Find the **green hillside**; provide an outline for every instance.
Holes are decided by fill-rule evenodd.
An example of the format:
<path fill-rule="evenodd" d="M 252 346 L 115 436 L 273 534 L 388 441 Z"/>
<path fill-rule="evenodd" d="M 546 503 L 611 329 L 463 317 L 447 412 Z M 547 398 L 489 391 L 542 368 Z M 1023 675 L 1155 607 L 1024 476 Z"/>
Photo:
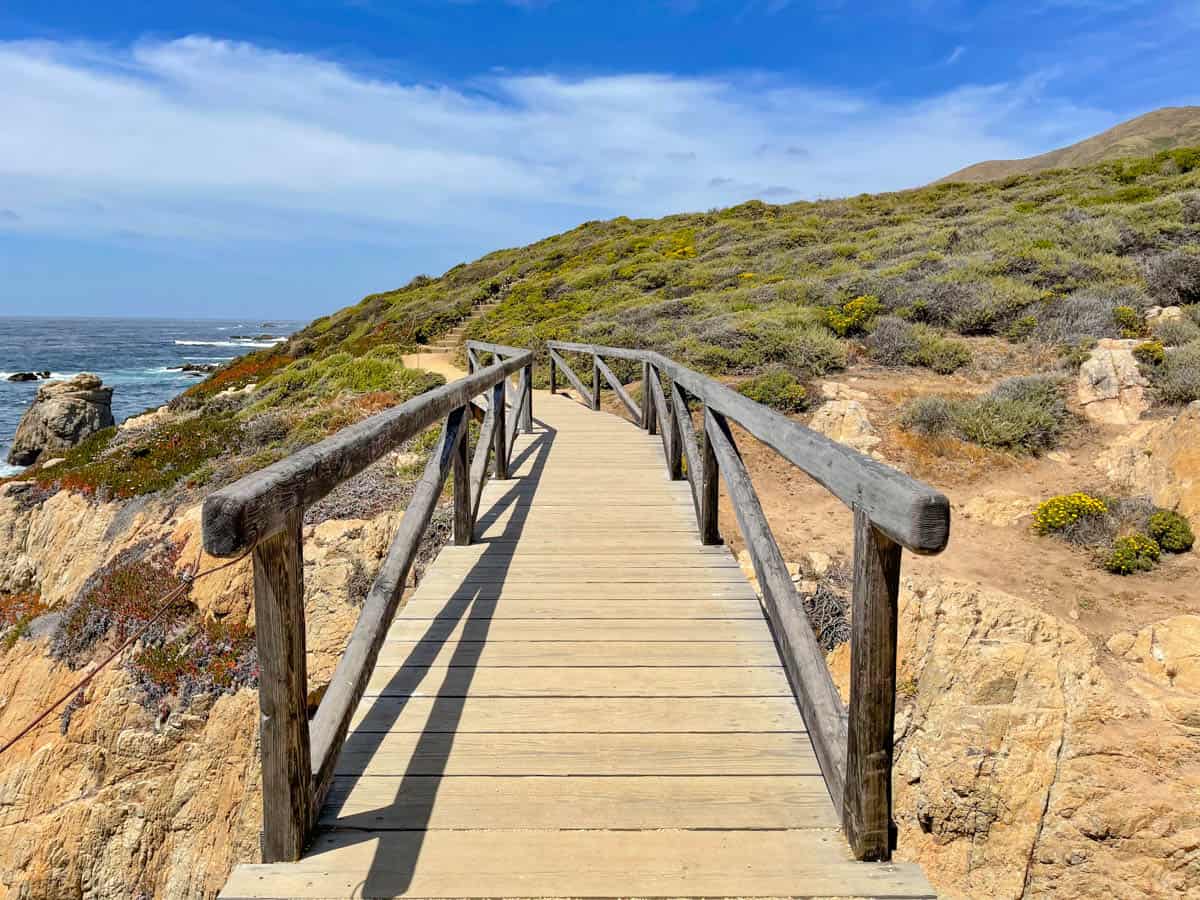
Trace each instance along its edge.
<path fill-rule="evenodd" d="M 1161 151 L 1200 144 L 1200 106 L 1160 108 L 1122 123 L 1102 133 L 1069 146 L 1024 159 L 986 161 L 965 168 L 945 177 L 940 181 L 990 181 L 1018 174 L 1029 174 L 1057 168 L 1084 166 L 1117 159 L 1150 155 Z"/>
<path fill-rule="evenodd" d="M 241 358 L 185 393 L 173 404 L 177 417 L 148 436 L 98 435 L 52 470 L 25 473 L 46 485 L 130 495 L 180 482 L 206 488 L 267 464 L 352 422 L 440 383 L 439 377 L 406 369 L 399 358 L 463 320 L 484 300 L 499 299 L 469 325 L 469 337 L 540 349 L 548 339 L 564 339 L 653 348 L 719 378 L 763 375 L 753 389 L 787 398 L 791 410 L 806 381 L 860 362 L 978 375 L 980 385 L 989 380 L 975 356 L 979 342 L 1029 344 L 1028 358 L 1050 371 L 1076 366 L 1090 342 L 1102 337 L 1147 335 L 1143 311 L 1153 305 L 1184 305 L 1189 311 L 1149 354 L 1163 403 L 1200 399 L 1200 147 L 1075 169 L 1016 176 L 990 183 L 948 183 L 903 192 L 776 206 L 753 202 L 727 209 L 649 220 L 591 222 L 524 248 L 499 251 L 434 278 L 420 277 L 398 290 L 377 294 L 310 325 L 276 348 Z"/>

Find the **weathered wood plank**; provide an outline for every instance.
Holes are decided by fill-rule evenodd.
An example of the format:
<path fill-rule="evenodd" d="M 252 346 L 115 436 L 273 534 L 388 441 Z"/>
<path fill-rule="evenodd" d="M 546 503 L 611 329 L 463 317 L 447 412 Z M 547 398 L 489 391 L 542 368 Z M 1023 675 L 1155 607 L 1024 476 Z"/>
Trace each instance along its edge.
<path fill-rule="evenodd" d="M 718 545 L 722 543 L 719 527 L 719 489 L 720 477 L 718 464 L 710 439 L 706 432 L 701 436 L 698 500 L 698 524 L 701 542 L 706 545 Z"/>
<path fill-rule="evenodd" d="M 562 357 L 552 350 L 548 352 L 553 361 L 579 394 L 585 404 L 589 407 L 593 406 L 593 399 L 591 394 L 584 386 L 582 382 L 570 366 Z"/>
<path fill-rule="evenodd" d="M 773 831 L 590 830 L 492 831 L 483 841 L 477 832 L 452 830 L 379 832 L 369 841 L 353 830 L 331 832 L 318 838 L 312 855 L 297 867 L 239 865 L 221 896 L 226 899 L 263 896 L 304 898 L 413 896 L 418 897 L 844 897 L 926 898 L 936 896 L 914 864 L 869 866 L 856 863 L 834 844 L 835 834 L 817 829 Z M 273 893 L 259 893 L 268 882 Z"/>
<path fill-rule="evenodd" d="M 453 496 L 454 511 L 453 516 L 453 541 L 456 545 L 463 546 L 471 544 L 474 528 L 473 508 L 469 464 L 469 453 L 468 428 L 462 427 L 457 442 L 452 452 Z"/>
<path fill-rule="evenodd" d="M 673 416 L 677 438 L 687 464 L 686 477 L 693 501 L 697 523 L 700 515 L 699 480 L 701 469 L 701 462 L 692 419 L 683 390 L 675 384 L 672 394 Z"/>
<path fill-rule="evenodd" d="M 592 402 L 591 406 L 594 411 L 599 411 L 600 407 L 601 376 L 599 365 L 600 361 L 598 355 L 593 355 L 592 360 Z"/>
<path fill-rule="evenodd" d="M 533 432 L 533 367 L 531 363 L 522 369 L 521 381 L 523 396 L 521 402 L 521 429 L 526 433 Z"/>
<path fill-rule="evenodd" d="M 457 642 L 452 645 L 437 641 L 417 642 L 397 642 L 385 642 L 379 653 L 378 662 L 384 665 L 444 665 L 586 667 L 631 665 L 639 667 L 678 666 L 748 666 L 779 665 L 779 655 L 774 645 L 767 642 L 648 641 L 538 642 Z"/>
<path fill-rule="evenodd" d="M 487 480 L 488 464 L 495 440 L 495 430 L 497 425 L 496 406 L 490 403 L 480 428 L 479 437 L 471 463 L 470 472 L 471 497 L 470 514 L 472 524 L 478 521 L 483 490 Z"/>
<path fill-rule="evenodd" d="M 418 483 L 381 567 L 365 600 L 357 622 L 311 725 L 313 793 L 319 806 L 332 776 L 338 753 L 347 732 L 351 718 L 386 639 L 386 630 L 395 614 L 407 577 L 453 461 L 455 449 L 467 427 L 465 410 L 460 408 L 450 413 L 438 443 Z M 302 716 L 307 704 L 302 703 L 299 709 Z"/>
<path fill-rule="evenodd" d="M 813 744 L 834 803 L 840 811 L 845 782 L 846 725 L 843 707 L 809 623 L 728 427 L 722 416 L 706 409 L 706 430 L 733 503 L 736 517 L 763 592 L 764 602 L 805 720 L 813 737 Z"/>
<path fill-rule="evenodd" d="M 424 619 L 398 618 L 389 629 L 388 639 L 395 641 L 571 641 L 742 641 L 771 642 L 771 635 L 764 620 L 730 619 L 628 619 L 536 619 L 524 620 L 472 615 L 465 619 L 442 618 Z"/>
<path fill-rule="evenodd" d="M 893 759 L 899 576 L 901 565 L 901 547 L 872 526 L 865 511 L 855 510 L 853 606 L 851 621 L 851 666 L 845 794 L 843 804 L 844 827 L 854 856 L 866 860 L 888 860 L 895 845 L 895 826 L 892 820 L 892 767 Z"/>
<path fill-rule="evenodd" d="M 347 478 L 353 476 L 420 431 L 457 409 L 510 373 L 530 363 L 532 355 L 527 352 L 419 396 L 399 406 L 377 414 L 207 496 L 202 511 L 204 547 L 209 554 L 220 557 L 231 556 L 281 530 L 292 511 L 310 506 Z"/>
<path fill-rule="evenodd" d="M 415 732 L 424 734 L 509 733 L 618 733 L 689 734 L 705 732 L 804 732 L 805 728 L 792 697 L 729 698 L 691 698 L 684 704 L 673 698 L 598 698 L 576 697 L 498 698 L 468 696 L 464 698 L 382 697 L 364 699 L 353 717 L 354 734 Z"/>
<path fill-rule="evenodd" d="M 378 665 L 372 674 L 365 696 L 484 697 L 663 697 L 682 698 L 705 697 L 792 697 L 791 689 L 782 666 L 712 667 L 546 667 L 390 666 Z"/>
<path fill-rule="evenodd" d="M 648 733 L 528 734 L 424 734 L 416 732 L 350 734 L 336 772 L 340 776 L 448 775 L 453 776 L 595 776 L 636 775 L 659 776 L 698 775 L 820 775 L 806 732 L 777 731 L 757 733 L 701 733 L 682 738 L 677 735 Z M 843 842 L 842 853 L 850 856 Z"/>
<path fill-rule="evenodd" d="M 655 407 L 655 419 L 660 436 L 668 478 L 674 480 L 674 472 L 671 461 L 674 455 L 674 424 L 672 420 L 661 384 L 656 374 L 652 374 L 650 385 L 651 400 Z"/>
<path fill-rule="evenodd" d="M 493 477 L 499 480 L 505 480 L 509 478 L 510 443 L 506 426 L 507 406 L 505 396 L 505 385 L 503 381 L 496 384 L 492 389 L 489 411 L 494 413 L 493 448 L 492 452 L 493 466 Z"/>
<path fill-rule="evenodd" d="M 642 411 L 626 390 L 624 386 L 606 363 L 600 357 L 596 356 L 596 365 L 631 415 L 635 424 L 642 420 Z"/>
<path fill-rule="evenodd" d="M 728 829 L 831 828 L 839 825 L 820 776 L 745 776 L 738 779 L 736 792 L 730 790 L 729 780 L 720 776 L 537 778 L 494 777 L 489 779 L 383 776 L 367 779 L 337 778 L 320 822 L 327 827 L 395 830 L 417 828 L 442 829 Z"/>
<path fill-rule="evenodd" d="M 299 860 L 319 804 L 312 793 L 309 729 L 307 719 L 307 685 L 302 542 L 302 513 L 294 509 L 287 517 L 284 528 L 256 545 L 253 554 L 254 597 L 260 673 L 259 695 L 263 796 L 262 856 L 265 862 Z"/>

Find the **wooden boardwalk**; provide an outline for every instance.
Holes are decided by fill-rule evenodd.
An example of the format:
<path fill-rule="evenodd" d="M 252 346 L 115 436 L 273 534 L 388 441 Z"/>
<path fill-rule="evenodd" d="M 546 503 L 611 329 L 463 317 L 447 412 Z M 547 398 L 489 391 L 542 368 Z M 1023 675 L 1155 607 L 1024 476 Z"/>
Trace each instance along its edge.
<path fill-rule="evenodd" d="M 552 897 L 705 896 L 932 897 L 933 892 L 916 865 L 856 862 L 849 851 L 760 603 L 727 548 L 701 546 L 688 482 L 668 480 L 659 439 L 614 416 L 591 411 L 567 397 L 537 393 L 534 433 L 517 437 L 509 479 L 485 485 L 473 545 L 445 547 L 393 623 L 342 750 L 315 839 L 298 862 L 238 866 L 220 897 Z"/>

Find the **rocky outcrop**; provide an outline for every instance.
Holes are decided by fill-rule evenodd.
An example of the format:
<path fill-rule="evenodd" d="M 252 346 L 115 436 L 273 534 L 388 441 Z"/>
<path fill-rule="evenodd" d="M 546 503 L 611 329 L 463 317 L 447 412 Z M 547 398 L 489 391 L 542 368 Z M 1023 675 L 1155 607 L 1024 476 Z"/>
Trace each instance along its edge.
<path fill-rule="evenodd" d="M 112 388 L 103 386 L 100 377 L 84 372 L 68 381 L 49 383 L 40 387 L 33 403 L 22 418 L 14 437 L 8 461 L 15 465 L 32 465 L 43 452 L 69 449 L 91 434 L 115 424 L 111 408 Z"/>
<path fill-rule="evenodd" d="M 1145 320 L 1148 326 L 1153 326 L 1172 321 L 1178 321 L 1184 319 L 1184 312 L 1182 308 L 1178 306 L 1169 306 L 1165 307 L 1155 306 L 1147 309 L 1145 313 Z"/>
<path fill-rule="evenodd" d="M 49 371 L 39 371 L 35 372 L 19 372 L 13 373 L 7 376 L 6 380 L 10 382 L 28 382 L 47 379 L 51 376 Z"/>
<path fill-rule="evenodd" d="M 1144 394 L 1149 382 L 1141 374 L 1132 349 L 1139 343 L 1134 340 L 1103 339 L 1098 343 L 1080 369 L 1077 381 L 1077 398 L 1085 416 L 1094 422 L 1117 425 L 1127 425 L 1137 422 L 1149 404 Z"/>
<path fill-rule="evenodd" d="M 835 399 L 826 401 L 815 413 L 809 425 L 812 429 L 862 452 L 870 452 L 881 440 L 870 422 L 865 409 L 860 401 L 855 399 Z"/>
<path fill-rule="evenodd" d="M 1150 495 L 1158 506 L 1176 510 L 1196 522 L 1200 522 L 1200 401 L 1195 401 L 1172 419 L 1142 424 L 1123 436 L 1117 444 L 1098 457 L 1097 464 L 1116 485 L 1129 492 Z"/>
<path fill-rule="evenodd" d="M 895 804 L 901 856 L 919 861 L 943 898 L 1099 897 L 1142 898 L 1200 896 L 1200 755 L 1195 726 L 1182 711 L 1195 704 L 1195 691 L 1147 668 L 1142 657 L 1155 658 L 1151 639 L 1130 635 L 1121 660 L 1102 659 L 1085 633 L 1016 596 L 961 584 L 908 582 L 902 586 L 896 735 Z M 1187 631 L 1177 624 L 1164 660 L 1178 657 L 1177 670 L 1189 664 Z M 843 644 L 829 658 L 837 683 L 845 696 L 850 648 Z"/>

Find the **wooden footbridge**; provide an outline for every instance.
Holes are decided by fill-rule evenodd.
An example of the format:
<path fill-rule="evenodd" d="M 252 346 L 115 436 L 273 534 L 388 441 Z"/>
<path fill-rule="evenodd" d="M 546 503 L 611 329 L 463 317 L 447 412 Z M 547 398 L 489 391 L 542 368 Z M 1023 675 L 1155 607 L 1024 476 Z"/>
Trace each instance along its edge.
<path fill-rule="evenodd" d="M 253 550 L 260 681 L 264 863 L 237 866 L 221 894 L 223 898 L 759 896 L 933 897 L 918 866 L 889 862 L 895 839 L 891 799 L 897 597 L 901 549 L 936 554 L 948 541 L 948 503 L 942 495 L 653 352 L 550 343 L 550 394 L 532 391 L 533 353 L 515 348 L 469 343 L 470 375 L 350 428 L 208 497 L 204 512 L 205 548 L 218 557 Z M 308 721 L 302 571 L 303 508 L 404 441 L 440 421 L 443 431 L 314 719 Z M 843 708 L 736 447 L 730 421 L 811 475 L 855 510 L 851 697 Z M 409 569 L 450 472 L 453 476 L 454 534 L 397 615 Z M 716 505 L 722 480 L 759 578 L 761 601 L 720 539 Z M 613 388 L 633 421 L 597 412 L 603 383 Z M 605 360 L 644 382 L 640 407 Z M 591 388 L 572 371 L 566 353 L 591 357 Z M 584 402 L 555 392 L 561 374 Z M 468 445 L 472 417 L 482 422 L 474 451 Z"/>

